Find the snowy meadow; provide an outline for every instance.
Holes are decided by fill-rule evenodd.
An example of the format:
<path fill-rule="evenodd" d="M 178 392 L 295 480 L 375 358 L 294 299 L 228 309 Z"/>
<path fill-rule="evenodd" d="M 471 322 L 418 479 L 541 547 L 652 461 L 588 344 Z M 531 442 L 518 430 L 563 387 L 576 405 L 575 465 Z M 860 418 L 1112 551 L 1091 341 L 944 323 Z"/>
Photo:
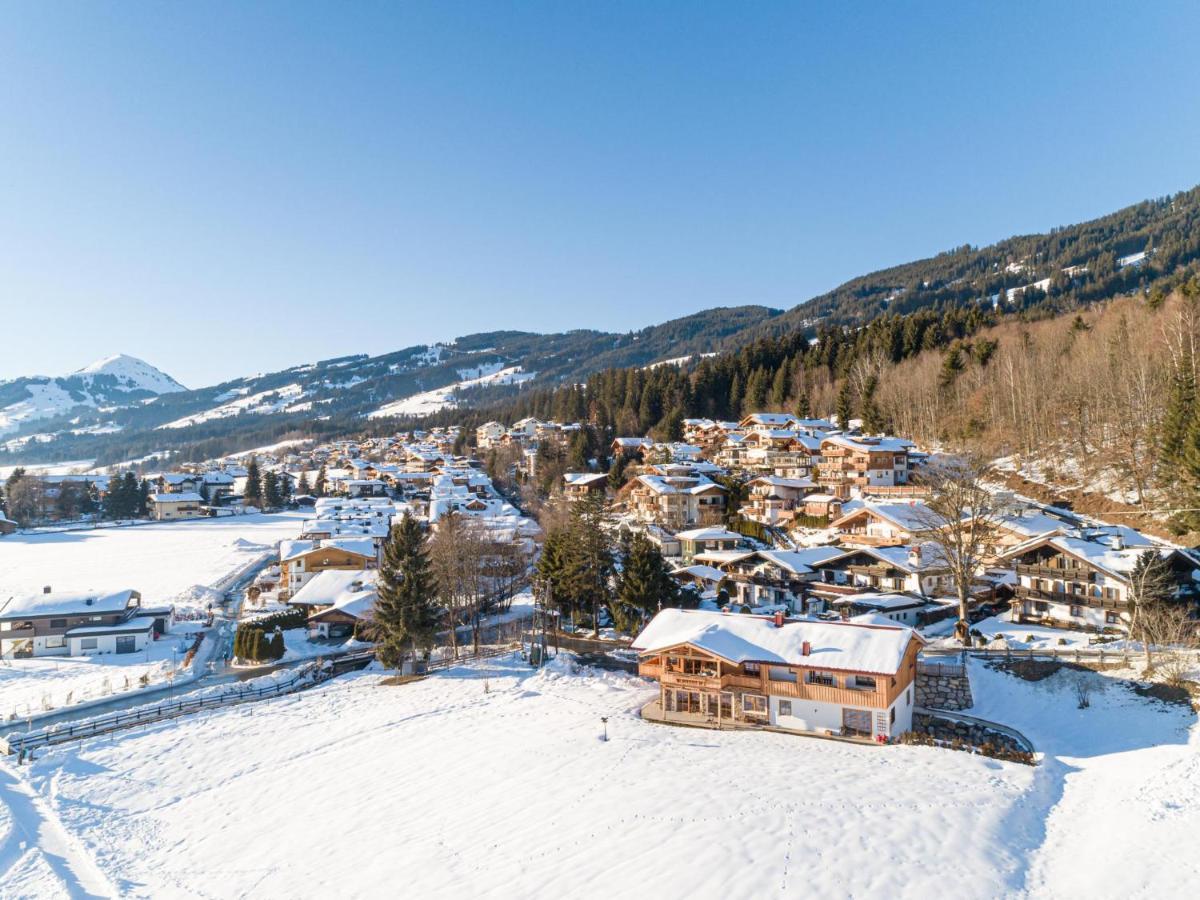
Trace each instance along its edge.
<path fill-rule="evenodd" d="M 35 803 L 0 789 L 9 806 L 8 848 L 19 835 L 61 828 L 63 855 L 51 866 L 44 848 L 8 853 L 1 880 L 22 896 L 50 896 L 89 884 L 105 893 L 142 897 L 482 896 L 486 897 L 579 896 L 586 897 L 941 896 L 952 878 L 955 897 L 1182 896 L 1198 872 L 1174 850 L 1200 829 L 1200 784 L 1194 715 L 1188 707 L 1137 697 L 1115 679 L 1080 711 L 1068 677 L 1032 682 L 981 666 L 971 672 L 983 699 L 977 712 L 1024 729 L 1045 754 L 1037 768 L 931 747 L 873 747 L 779 734 L 699 730 L 643 723 L 636 712 L 655 690 L 636 677 L 576 668 L 566 656 L 536 674 L 516 657 L 457 669 L 403 686 L 383 686 L 380 673 L 362 672 L 291 697 L 202 715 L 49 752 L 26 771 Z"/>

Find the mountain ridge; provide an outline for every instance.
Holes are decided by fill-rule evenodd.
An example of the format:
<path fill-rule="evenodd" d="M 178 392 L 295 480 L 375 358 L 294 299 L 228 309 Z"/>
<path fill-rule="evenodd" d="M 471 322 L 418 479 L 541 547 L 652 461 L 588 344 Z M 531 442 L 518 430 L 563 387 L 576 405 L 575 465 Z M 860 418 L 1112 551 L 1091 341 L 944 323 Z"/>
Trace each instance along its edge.
<path fill-rule="evenodd" d="M 669 362 L 686 367 L 697 357 L 753 348 L 760 341 L 798 335 L 818 344 L 863 328 L 875 320 L 956 309 L 988 314 L 1049 315 L 1129 293 L 1158 293 L 1200 276 L 1200 187 L 1166 197 L 1144 201 L 1095 219 L 1037 234 L 1015 236 L 985 247 L 961 246 L 929 257 L 867 273 L 785 311 L 750 305 L 711 308 L 623 334 L 583 328 L 550 334 L 513 330 L 469 333 L 446 343 L 413 346 L 376 356 L 350 355 L 226 381 L 214 386 L 152 395 L 109 409 L 89 401 L 64 412 L 65 399 L 54 397 L 59 414 L 6 429 L 17 441 L 1 445 L 0 462 L 94 458 L 112 462 L 170 451 L 200 458 L 291 437 L 352 432 L 395 410 L 408 422 L 416 415 L 504 400 L 526 390 L 579 383 L 595 373 Z M 31 400 L 25 394 L 48 391 L 49 378 L 0 382 L 0 427 L 12 404 Z"/>

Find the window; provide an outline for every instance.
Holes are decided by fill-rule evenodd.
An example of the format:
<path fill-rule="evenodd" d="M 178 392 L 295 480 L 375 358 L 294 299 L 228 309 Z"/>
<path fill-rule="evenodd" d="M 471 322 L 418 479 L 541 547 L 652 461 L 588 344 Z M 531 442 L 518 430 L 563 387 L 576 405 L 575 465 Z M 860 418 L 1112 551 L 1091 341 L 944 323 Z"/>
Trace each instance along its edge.
<path fill-rule="evenodd" d="M 765 715 L 767 710 L 767 701 L 765 696 L 749 694 L 743 694 L 743 709 L 745 713 L 752 715 Z"/>
<path fill-rule="evenodd" d="M 98 645 L 98 638 L 80 638 L 80 648 L 84 650 L 93 649 L 97 649 Z"/>
<path fill-rule="evenodd" d="M 873 676 L 857 675 L 854 678 L 854 687 L 863 690 L 876 690 L 876 680 Z"/>
<path fill-rule="evenodd" d="M 1049 608 L 1049 603 L 1045 601 L 1035 601 L 1033 605 L 1036 612 L 1043 613 L 1048 612 Z"/>
<path fill-rule="evenodd" d="M 67 619 L 51 619 L 49 623 L 49 628 L 59 629 L 67 627 Z"/>
<path fill-rule="evenodd" d="M 744 672 L 748 675 L 758 675 L 760 672 L 760 667 L 758 663 L 750 662 L 743 663 Z"/>
<path fill-rule="evenodd" d="M 1105 615 L 1106 624 L 1113 625 L 1121 624 L 1120 613 L 1113 611 L 1108 611 Z"/>
<path fill-rule="evenodd" d="M 45 639 L 45 648 L 50 649 L 60 649 L 66 646 L 65 638 L 60 635 L 58 636 L 50 636 Z"/>
<path fill-rule="evenodd" d="M 777 666 L 770 666 L 768 672 L 769 680 L 774 681 L 795 683 L 797 679 L 796 673 L 792 670 L 785 667 Z"/>
<path fill-rule="evenodd" d="M 1083 608 L 1078 605 L 1070 605 L 1070 616 L 1075 617 L 1081 617 L 1083 614 Z"/>
<path fill-rule="evenodd" d="M 819 685 L 835 687 L 837 684 L 836 676 L 831 673 L 812 670 L 806 673 L 805 679 L 806 683 L 814 685 Z"/>
<path fill-rule="evenodd" d="M 890 723 L 893 724 L 895 723 L 895 706 L 891 707 L 889 712 L 890 714 Z"/>
<path fill-rule="evenodd" d="M 906 693 L 906 705 L 911 705 L 912 701 L 912 690 L 910 687 Z"/>
<path fill-rule="evenodd" d="M 792 702 L 789 700 L 779 700 L 778 716 L 792 716 Z"/>

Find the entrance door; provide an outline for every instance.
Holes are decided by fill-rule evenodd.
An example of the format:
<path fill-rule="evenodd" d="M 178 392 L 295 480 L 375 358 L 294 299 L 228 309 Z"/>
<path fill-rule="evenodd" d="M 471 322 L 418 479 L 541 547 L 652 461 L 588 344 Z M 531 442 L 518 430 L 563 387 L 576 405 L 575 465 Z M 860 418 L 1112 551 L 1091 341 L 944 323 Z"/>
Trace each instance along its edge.
<path fill-rule="evenodd" d="M 118 636 L 116 639 L 116 653 L 134 653 L 136 649 L 135 637 L 131 636 Z"/>

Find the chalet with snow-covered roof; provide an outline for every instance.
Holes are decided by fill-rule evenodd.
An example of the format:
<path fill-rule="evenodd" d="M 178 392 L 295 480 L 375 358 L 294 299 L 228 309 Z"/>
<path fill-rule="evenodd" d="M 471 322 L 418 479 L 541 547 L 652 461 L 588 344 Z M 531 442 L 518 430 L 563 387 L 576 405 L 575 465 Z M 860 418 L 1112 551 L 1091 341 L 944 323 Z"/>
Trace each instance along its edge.
<path fill-rule="evenodd" d="M 879 592 L 904 592 L 929 597 L 951 593 L 955 587 L 937 545 L 927 543 L 918 545 L 847 547 L 838 555 L 827 560 L 813 563 L 817 576 L 808 587 L 812 593 L 829 598 L 871 590 Z M 990 598 L 991 588 L 989 584 L 985 590 Z"/>
<path fill-rule="evenodd" d="M 378 568 L 378 546 L 370 537 L 362 538 L 332 538 L 316 542 L 302 540 L 286 541 L 281 544 L 279 594 L 280 600 L 288 600 L 296 595 L 309 581 L 322 572 L 331 570 L 354 571 Z"/>
<path fill-rule="evenodd" d="M 820 461 L 817 467 L 817 481 L 829 492 L 844 498 L 872 489 L 887 489 L 909 484 L 912 470 L 910 455 L 913 445 L 911 441 L 894 437 L 871 437 L 834 434 L 823 437 L 820 442 Z"/>
<path fill-rule="evenodd" d="M 1131 577 L 1140 557 L 1146 553 L 1158 554 L 1168 564 L 1175 587 L 1174 600 L 1191 608 L 1196 606 L 1200 591 L 1195 577 L 1200 566 L 1200 560 L 1193 552 L 1157 544 L 1134 530 L 1118 526 L 1107 529 L 1038 536 L 1009 550 L 1002 558 L 1014 567 L 1017 578 L 1013 616 L 1015 621 L 1039 623 L 1092 631 L 1125 630 L 1129 623 Z"/>
<path fill-rule="evenodd" d="M 911 730 L 918 654 L 925 642 L 915 630 L 900 625 L 787 619 L 782 612 L 772 617 L 667 609 L 658 613 L 631 645 L 639 653 L 639 674 L 659 682 L 659 697 L 641 711 L 645 719 L 715 727 L 772 727 L 793 732 L 825 734 L 885 742 Z"/>
<path fill-rule="evenodd" d="M 789 527 L 799 511 L 803 515 L 804 497 L 814 491 L 816 484 L 807 478 L 786 478 L 773 475 L 764 475 L 753 479 L 748 483 L 749 493 L 748 501 L 741 510 L 744 517 L 772 526 Z"/>
<path fill-rule="evenodd" d="M 608 482 L 608 476 L 604 473 L 582 473 L 572 472 L 563 474 L 563 494 L 569 499 L 580 499 L 592 495 L 604 496 L 607 492 Z"/>
<path fill-rule="evenodd" d="M 928 598 L 900 593 L 884 593 L 869 592 L 841 596 L 831 600 L 829 604 L 830 609 L 848 620 L 860 616 L 871 616 L 880 617 L 914 628 L 923 623 L 921 619 L 923 613 L 933 605 Z"/>
<path fill-rule="evenodd" d="M 703 476 L 666 476 L 655 474 L 643 474 L 630 481 L 621 491 L 628 512 L 638 521 L 656 524 L 673 531 L 694 527 L 706 527 L 720 525 L 724 520 L 727 497 L 726 488 Z"/>
<path fill-rule="evenodd" d="M 684 563 L 688 564 L 699 554 L 716 551 L 731 551 L 737 549 L 746 539 L 741 535 L 721 527 L 712 526 L 681 531 L 676 534 L 681 546 L 681 555 Z"/>
<path fill-rule="evenodd" d="M 941 520 L 926 506 L 918 501 L 894 503 L 865 502 L 844 507 L 842 515 L 831 523 L 831 527 L 837 531 L 840 540 L 848 544 L 868 546 L 897 546 L 910 542 L 914 536 L 935 526 Z"/>
<path fill-rule="evenodd" d="M 809 604 L 808 584 L 819 579 L 815 565 L 840 557 L 845 551 L 835 546 L 822 546 L 791 550 L 766 550 L 750 551 L 730 557 L 718 566 L 724 574 L 731 601 L 750 608 L 765 606 L 783 606 L 792 612 L 807 613 L 815 611 Z"/>

